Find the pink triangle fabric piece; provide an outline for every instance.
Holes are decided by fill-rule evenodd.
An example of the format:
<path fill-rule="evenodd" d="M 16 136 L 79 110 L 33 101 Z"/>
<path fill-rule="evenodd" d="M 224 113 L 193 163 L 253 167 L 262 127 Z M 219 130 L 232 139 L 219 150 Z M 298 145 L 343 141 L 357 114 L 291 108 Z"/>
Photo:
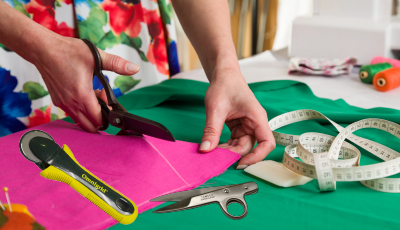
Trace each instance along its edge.
<path fill-rule="evenodd" d="M 198 144 L 180 141 L 170 142 L 151 137 L 115 136 L 104 133 L 96 134 L 87 133 L 75 125 L 62 121 L 56 121 L 32 128 L 48 132 L 61 147 L 64 143 L 71 149 L 79 163 L 98 177 L 134 201 L 138 207 L 139 213 L 143 212 L 161 203 L 148 201 L 153 198 L 168 193 L 191 189 L 200 185 L 212 177 L 222 174 L 226 169 L 240 158 L 239 154 L 226 149 L 218 149 L 206 154 L 198 153 Z M 20 152 L 18 144 L 21 137 L 27 130 L 0 138 L 1 164 L 0 185 L 9 187 L 10 198 L 12 203 L 24 204 L 39 223 L 49 229 L 103 229 L 118 223 L 96 206 L 64 183 L 43 178 L 38 174 L 42 171 L 33 163 L 24 158 Z M 136 221 L 141 221 L 139 215 Z"/>

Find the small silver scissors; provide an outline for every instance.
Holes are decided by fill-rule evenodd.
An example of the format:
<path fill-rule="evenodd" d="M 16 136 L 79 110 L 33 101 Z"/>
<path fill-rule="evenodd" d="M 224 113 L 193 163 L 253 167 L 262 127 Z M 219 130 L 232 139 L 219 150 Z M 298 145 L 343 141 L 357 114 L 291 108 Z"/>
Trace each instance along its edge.
<path fill-rule="evenodd" d="M 246 183 L 213 187 L 203 188 L 173 193 L 161 196 L 150 200 L 154 202 L 156 201 L 160 202 L 179 201 L 175 203 L 164 207 L 153 212 L 156 213 L 162 213 L 178 211 L 194 208 L 213 203 L 219 203 L 221 209 L 228 218 L 235 219 L 241 219 L 245 217 L 248 212 L 248 208 L 244 196 L 254 194 L 258 192 L 258 185 L 254 182 L 248 182 Z M 241 215 L 237 216 L 232 215 L 229 213 L 227 207 L 232 203 L 237 203 L 241 205 L 244 209 L 244 211 Z"/>

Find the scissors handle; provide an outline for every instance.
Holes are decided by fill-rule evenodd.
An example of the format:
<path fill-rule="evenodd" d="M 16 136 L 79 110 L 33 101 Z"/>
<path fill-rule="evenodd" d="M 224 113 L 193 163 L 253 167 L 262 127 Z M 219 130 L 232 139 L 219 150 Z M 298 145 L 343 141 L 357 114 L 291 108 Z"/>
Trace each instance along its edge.
<path fill-rule="evenodd" d="M 245 202 L 244 196 L 256 193 L 258 192 L 258 187 L 256 183 L 254 182 L 246 182 L 248 183 L 244 183 L 236 185 L 221 189 L 224 193 L 225 196 L 220 196 L 219 200 L 219 204 L 222 210 L 226 216 L 232 219 L 238 220 L 243 218 L 247 215 L 248 211 L 248 207 L 246 201 Z M 237 216 L 230 214 L 228 210 L 228 206 L 233 203 L 237 203 L 240 204 L 243 208 L 244 210 L 242 214 Z"/>
<path fill-rule="evenodd" d="M 99 98 L 97 98 L 98 101 L 100 105 L 101 109 L 103 123 L 101 127 L 98 129 L 102 131 L 107 129 L 108 128 L 110 123 L 109 122 L 109 118 L 110 110 L 105 102 Z"/>
<path fill-rule="evenodd" d="M 94 57 L 95 63 L 95 67 L 94 71 L 93 76 L 97 76 L 101 83 L 102 84 L 107 96 L 108 104 L 110 106 L 114 108 L 115 106 L 119 105 L 119 104 L 111 87 L 105 76 L 103 75 L 102 70 L 102 62 L 100 54 L 97 48 L 93 43 L 86 39 L 82 39 L 88 46 L 90 49 Z"/>
<path fill-rule="evenodd" d="M 247 215 L 248 211 L 248 207 L 246 201 L 245 203 L 244 197 L 231 197 L 229 198 L 219 202 L 221 209 L 227 217 L 231 218 L 232 219 L 238 220 L 243 218 Z M 237 216 L 230 214 L 228 210 L 228 206 L 233 203 L 237 203 L 240 204 L 243 208 L 244 210 L 242 214 Z"/>

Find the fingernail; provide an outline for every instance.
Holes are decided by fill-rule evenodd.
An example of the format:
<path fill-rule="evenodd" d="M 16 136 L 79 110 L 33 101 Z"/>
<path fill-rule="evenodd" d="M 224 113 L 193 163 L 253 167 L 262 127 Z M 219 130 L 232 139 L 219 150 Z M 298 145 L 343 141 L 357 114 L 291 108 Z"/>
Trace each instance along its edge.
<path fill-rule="evenodd" d="M 199 150 L 204 151 L 209 149 L 211 144 L 209 141 L 204 141 L 200 146 Z"/>
<path fill-rule="evenodd" d="M 139 70 L 139 66 L 130 62 L 129 62 L 126 67 L 129 72 L 137 72 Z"/>
<path fill-rule="evenodd" d="M 248 165 L 238 165 L 236 169 L 239 170 L 240 170 L 244 169 L 248 167 Z"/>

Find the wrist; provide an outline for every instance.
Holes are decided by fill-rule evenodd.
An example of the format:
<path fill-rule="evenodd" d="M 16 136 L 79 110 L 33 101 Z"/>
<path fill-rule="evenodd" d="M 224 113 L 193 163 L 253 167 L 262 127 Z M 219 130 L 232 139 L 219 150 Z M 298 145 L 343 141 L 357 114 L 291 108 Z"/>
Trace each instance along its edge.
<path fill-rule="evenodd" d="M 11 44 L 11 49 L 23 58 L 36 66 L 47 62 L 51 59 L 49 55 L 53 52 L 53 50 L 59 43 L 61 38 L 63 37 L 45 28 L 38 24 L 34 23 L 35 28 L 33 29 L 26 30 L 24 37 L 16 42 Z"/>
<path fill-rule="evenodd" d="M 40 37 L 36 41 L 32 42 L 31 47 L 33 47 L 30 52 L 28 61 L 29 61 L 36 66 L 38 65 L 42 65 L 49 62 L 49 60 L 55 60 L 59 55 L 60 57 L 60 52 L 66 52 L 61 49 L 68 40 L 69 38 L 59 35 L 51 31 L 46 29 L 43 34 L 39 35 Z"/>
<path fill-rule="evenodd" d="M 237 79 L 244 79 L 241 73 L 239 64 L 235 54 L 234 56 L 231 55 L 227 55 L 216 59 L 213 62 L 209 67 L 208 71 L 205 70 L 208 78 L 211 84 L 212 83 L 218 81 L 232 80 Z"/>

